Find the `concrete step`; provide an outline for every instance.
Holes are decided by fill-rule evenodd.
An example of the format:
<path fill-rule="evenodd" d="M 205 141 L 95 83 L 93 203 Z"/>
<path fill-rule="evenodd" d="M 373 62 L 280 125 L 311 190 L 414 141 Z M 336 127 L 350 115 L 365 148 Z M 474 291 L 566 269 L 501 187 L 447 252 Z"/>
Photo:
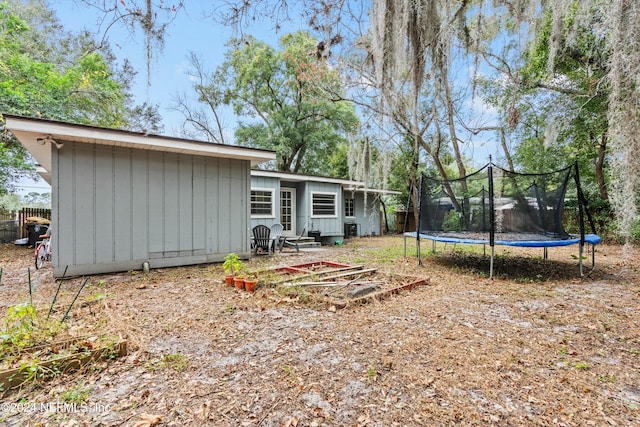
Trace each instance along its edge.
<path fill-rule="evenodd" d="M 314 238 L 312 237 L 308 237 L 304 236 L 303 238 L 302 236 L 298 242 L 298 246 L 300 249 L 309 248 L 314 248 L 322 246 L 320 242 L 316 242 Z"/>

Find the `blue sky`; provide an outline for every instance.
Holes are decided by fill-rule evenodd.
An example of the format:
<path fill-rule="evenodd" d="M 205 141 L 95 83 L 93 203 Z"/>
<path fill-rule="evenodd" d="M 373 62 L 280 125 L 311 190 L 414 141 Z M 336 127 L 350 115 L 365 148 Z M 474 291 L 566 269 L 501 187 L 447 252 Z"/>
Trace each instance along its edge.
<path fill-rule="evenodd" d="M 147 76 L 143 33 L 139 29 L 133 33 L 121 25 L 115 25 L 108 30 L 107 39 L 114 53 L 120 61 L 127 57 L 138 73 L 132 89 L 137 103 L 147 102 L 153 104 L 158 104 L 165 124 L 164 134 L 174 135 L 181 122 L 180 115 L 170 110 L 177 92 L 190 92 L 189 78 L 186 73 L 187 65 L 186 59 L 189 52 L 193 51 L 202 57 L 207 68 L 212 70 L 223 61 L 224 43 L 232 36 L 232 29 L 214 23 L 213 19 L 204 16 L 204 12 L 210 12 L 214 2 L 202 0 L 189 0 L 185 8 L 179 11 L 176 17 L 167 30 L 164 49 L 160 52 L 154 50 L 155 58 L 152 60 L 150 86 L 147 86 Z M 75 31 L 86 29 L 100 39 L 104 33 L 106 26 L 98 27 L 98 21 L 101 17 L 100 13 L 87 7 L 81 7 L 75 0 L 50 0 L 51 5 L 65 29 Z"/>

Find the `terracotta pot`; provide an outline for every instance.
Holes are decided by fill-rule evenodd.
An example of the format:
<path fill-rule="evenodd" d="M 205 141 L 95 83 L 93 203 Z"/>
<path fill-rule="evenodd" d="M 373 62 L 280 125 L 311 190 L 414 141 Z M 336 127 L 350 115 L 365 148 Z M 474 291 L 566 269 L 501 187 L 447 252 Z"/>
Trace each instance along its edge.
<path fill-rule="evenodd" d="M 227 287 L 231 287 L 234 286 L 234 276 L 232 275 L 229 275 L 225 276 L 225 282 Z"/>
<path fill-rule="evenodd" d="M 243 290 L 244 288 L 244 280 L 245 279 L 236 277 L 237 278 L 234 278 L 235 287 L 240 290 Z"/>
<path fill-rule="evenodd" d="M 249 292 L 253 292 L 256 290 L 257 286 L 257 279 L 245 279 L 245 290 Z"/>

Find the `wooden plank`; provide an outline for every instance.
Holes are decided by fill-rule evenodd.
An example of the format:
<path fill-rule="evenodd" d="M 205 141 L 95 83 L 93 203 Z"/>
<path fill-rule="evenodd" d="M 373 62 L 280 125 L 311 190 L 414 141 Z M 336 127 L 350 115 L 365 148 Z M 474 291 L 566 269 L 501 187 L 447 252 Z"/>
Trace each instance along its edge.
<path fill-rule="evenodd" d="M 372 269 L 363 269 L 355 271 L 351 271 L 338 274 L 330 276 L 322 276 L 323 280 L 328 280 L 352 276 L 360 274 L 372 274 L 374 273 L 378 270 L 374 268 Z"/>
<path fill-rule="evenodd" d="M 394 294 L 396 294 L 403 290 L 410 290 L 416 287 L 429 283 L 429 279 L 403 276 L 410 281 L 390 289 L 386 289 L 357 298 L 346 300 L 341 300 L 331 297 L 325 297 L 325 302 L 335 306 L 337 308 L 345 308 L 348 304 L 366 302 L 375 299 L 379 299 Z"/>
<path fill-rule="evenodd" d="M 322 277 L 323 274 L 327 274 L 336 273 L 342 271 L 348 271 L 355 270 L 360 271 L 365 267 L 361 265 L 355 265 L 357 266 L 352 266 L 324 271 L 325 272 L 313 272 L 297 276 L 293 278 L 289 277 L 283 279 L 270 284 L 275 285 L 282 283 L 289 282 L 293 280 L 298 280 L 307 278 L 312 277 Z M 277 271 L 285 270 L 290 267 L 278 267 L 273 270 Z"/>

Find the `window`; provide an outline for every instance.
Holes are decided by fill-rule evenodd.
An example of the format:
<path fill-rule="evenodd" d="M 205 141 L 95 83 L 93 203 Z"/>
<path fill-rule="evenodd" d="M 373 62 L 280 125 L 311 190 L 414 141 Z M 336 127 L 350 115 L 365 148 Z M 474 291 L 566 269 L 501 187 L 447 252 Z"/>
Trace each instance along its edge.
<path fill-rule="evenodd" d="M 274 217 L 274 211 L 273 207 L 274 203 L 274 189 L 251 189 L 251 217 Z"/>
<path fill-rule="evenodd" d="M 355 217 L 355 212 L 354 205 L 355 207 L 354 198 L 345 198 L 345 202 L 344 204 L 345 208 L 344 213 L 345 213 L 345 217 Z"/>
<path fill-rule="evenodd" d="M 312 216 L 317 217 L 336 217 L 336 193 L 312 193 Z"/>

